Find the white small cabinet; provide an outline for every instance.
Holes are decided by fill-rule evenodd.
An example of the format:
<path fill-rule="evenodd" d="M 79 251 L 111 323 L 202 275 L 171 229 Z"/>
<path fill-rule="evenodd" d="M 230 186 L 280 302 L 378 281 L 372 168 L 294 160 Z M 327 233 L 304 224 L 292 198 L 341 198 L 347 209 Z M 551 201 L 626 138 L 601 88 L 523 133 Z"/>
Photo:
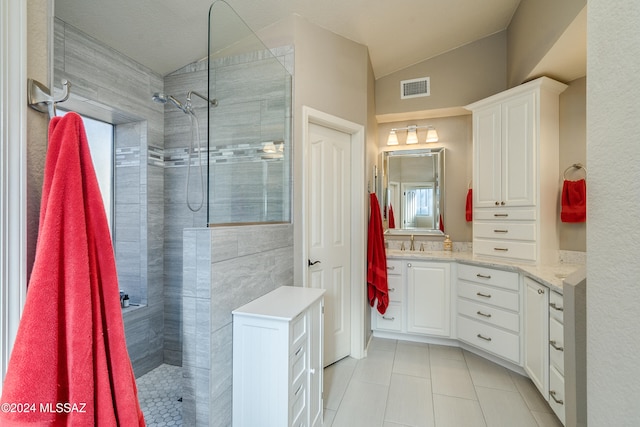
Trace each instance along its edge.
<path fill-rule="evenodd" d="M 317 427 L 323 424 L 322 410 L 323 362 L 323 295 L 325 291 L 321 289 L 283 286 L 233 311 L 233 427 L 262 426 L 266 427 L 301 426 Z"/>
<path fill-rule="evenodd" d="M 524 369 L 543 396 L 547 397 L 549 390 L 549 351 L 548 347 L 549 337 L 549 289 L 533 280 L 525 276 L 524 281 L 524 302 L 525 306 L 524 315 Z"/>
<path fill-rule="evenodd" d="M 420 261 L 407 262 L 407 332 L 444 337 L 449 337 L 451 333 L 451 298 L 450 263 L 443 263 Z"/>

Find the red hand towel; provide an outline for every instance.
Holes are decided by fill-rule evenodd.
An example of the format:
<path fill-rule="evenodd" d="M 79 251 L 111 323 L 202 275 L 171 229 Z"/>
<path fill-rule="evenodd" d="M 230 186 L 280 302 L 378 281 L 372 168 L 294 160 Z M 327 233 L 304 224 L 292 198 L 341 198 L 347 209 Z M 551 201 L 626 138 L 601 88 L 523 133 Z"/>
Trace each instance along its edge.
<path fill-rule="evenodd" d="M 377 299 L 377 308 L 381 315 L 385 313 L 389 303 L 387 275 L 386 253 L 384 243 L 384 238 L 379 204 L 375 193 L 370 193 L 370 211 L 371 211 L 368 229 L 367 262 L 368 301 L 373 307 Z"/>
<path fill-rule="evenodd" d="M 441 230 L 444 234 L 444 224 L 442 215 L 440 215 L 439 218 L 439 226 L 440 232 Z"/>
<path fill-rule="evenodd" d="M 569 181 L 565 180 L 563 184 L 562 198 L 561 221 L 566 222 L 577 223 L 586 221 L 586 181 L 583 179 L 576 181 Z"/>
<path fill-rule="evenodd" d="M 81 118 L 75 112 L 51 120 L 49 131 L 49 146 L 46 161 L 36 256 L 29 284 L 26 301 L 3 387 L 1 403 L 31 405 L 28 412 L 0 412 L 0 426 L 145 426 L 144 418 L 139 406 L 134 375 L 126 347 L 114 255 L 105 213 Z"/>
<path fill-rule="evenodd" d="M 471 222 L 473 218 L 472 213 L 472 191 L 471 187 L 468 191 L 466 198 L 465 217 L 467 222 Z"/>
<path fill-rule="evenodd" d="M 389 208 L 389 213 L 388 228 L 393 229 L 395 229 L 395 220 L 394 213 L 392 205 L 390 205 Z"/>

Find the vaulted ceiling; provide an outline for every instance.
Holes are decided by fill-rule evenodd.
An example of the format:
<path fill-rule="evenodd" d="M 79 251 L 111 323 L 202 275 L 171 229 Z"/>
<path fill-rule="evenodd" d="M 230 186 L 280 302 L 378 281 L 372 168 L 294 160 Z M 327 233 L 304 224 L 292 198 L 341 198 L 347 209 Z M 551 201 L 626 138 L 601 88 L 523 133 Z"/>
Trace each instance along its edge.
<path fill-rule="evenodd" d="M 317 25 L 368 47 L 375 76 L 378 78 L 503 30 L 507 28 L 520 0 L 446 0 L 227 0 L 241 18 L 256 32 L 292 14 L 297 14 Z M 189 63 L 206 57 L 208 12 L 212 0 L 55 0 L 55 14 L 64 21 L 159 73 L 165 75 Z"/>

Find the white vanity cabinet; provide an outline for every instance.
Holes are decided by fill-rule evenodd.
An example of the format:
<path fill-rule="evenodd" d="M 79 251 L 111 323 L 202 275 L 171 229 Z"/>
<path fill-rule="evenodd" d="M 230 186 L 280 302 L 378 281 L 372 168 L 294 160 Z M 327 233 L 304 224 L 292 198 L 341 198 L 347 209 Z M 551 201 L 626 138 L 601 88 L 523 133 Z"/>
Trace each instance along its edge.
<path fill-rule="evenodd" d="M 564 351 L 565 343 L 563 321 L 563 296 L 556 292 L 525 276 L 524 281 L 525 318 L 524 325 L 525 345 L 524 369 L 561 422 L 565 425 L 565 406 Z"/>
<path fill-rule="evenodd" d="M 321 289 L 283 286 L 233 311 L 233 426 L 263 426 L 267 427 L 298 426 L 321 426 L 323 422 L 322 412 L 323 364 L 323 295 L 325 291 Z"/>
<path fill-rule="evenodd" d="M 565 425 L 565 411 L 566 393 L 564 373 L 564 351 L 565 347 L 564 330 L 564 311 L 563 296 L 555 292 L 550 292 L 548 311 L 549 321 L 549 331 L 548 352 L 550 361 L 549 368 L 549 388 L 548 393 L 550 406 L 561 421 Z"/>
<path fill-rule="evenodd" d="M 475 255 L 503 258 L 518 261 L 537 262 L 549 258 L 557 257 L 558 237 L 555 231 L 559 175 L 558 152 L 558 95 L 568 86 L 545 77 L 542 77 L 467 106 L 473 113 L 473 248 Z"/>
<path fill-rule="evenodd" d="M 548 288 L 525 276 L 524 281 L 524 334 L 525 338 L 524 343 L 524 368 L 530 378 L 543 396 L 547 397 L 549 388 L 549 350 L 548 346 L 549 340 L 549 296 L 550 292 Z"/>
<path fill-rule="evenodd" d="M 377 335 L 388 337 L 398 337 L 412 335 L 414 340 L 417 336 L 427 337 L 449 338 L 451 334 L 451 264 L 447 262 L 427 261 L 408 259 L 387 259 L 388 272 L 389 304 L 385 314 L 381 314 L 373 307 L 372 312 L 372 328 Z"/>
<path fill-rule="evenodd" d="M 520 309 L 519 274 L 515 272 L 499 270 L 473 265 L 459 264 L 457 270 L 457 302 L 458 314 L 457 319 L 458 339 L 520 366 Z"/>
<path fill-rule="evenodd" d="M 419 261 L 411 261 L 407 264 L 407 332 L 442 337 L 451 337 L 451 294 L 450 263 Z"/>
<path fill-rule="evenodd" d="M 404 297 L 405 279 L 403 262 L 401 260 L 387 259 L 387 266 L 388 289 L 389 299 L 389 304 L 385 314 L 380 314 L 375 307 L 371 313 L 375 313 L 372 320 L 372 328 L 379 330 L 383 330 L 393 332 L 400 332 L 403 330 L 404 306 Z"/>

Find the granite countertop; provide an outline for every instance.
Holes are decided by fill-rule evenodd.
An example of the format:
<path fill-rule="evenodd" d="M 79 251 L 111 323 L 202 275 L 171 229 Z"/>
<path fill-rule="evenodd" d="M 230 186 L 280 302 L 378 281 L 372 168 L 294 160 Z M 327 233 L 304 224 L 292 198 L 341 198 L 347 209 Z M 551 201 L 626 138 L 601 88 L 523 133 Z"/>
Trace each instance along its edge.
<path fill-rule="evenodd" d="M 550 264 L 543 264 L 537 265 L 520 263 L 503 260 L 491 259 L 479 257 L 475 257 L 471 251 L 413 251 L 393 249 L 387 249 L 387 257 L 391 259 L 397 258 L 408 259 L 440 261 L 455 261 L 461 263 L 518 272 L 539 282 L 553 290 L 563 294 L 564 279 L 569 275 L 578 270 L 582 269 L 583 264 L 561 262 Z"/>

